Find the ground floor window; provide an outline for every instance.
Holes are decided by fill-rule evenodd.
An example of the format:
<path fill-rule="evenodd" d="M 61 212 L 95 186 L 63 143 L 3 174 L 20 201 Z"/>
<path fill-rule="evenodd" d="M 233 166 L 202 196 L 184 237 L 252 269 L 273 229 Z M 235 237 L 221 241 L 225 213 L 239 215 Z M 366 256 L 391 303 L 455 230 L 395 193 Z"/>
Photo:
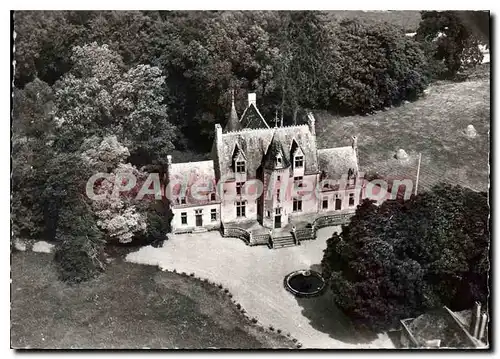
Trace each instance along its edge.
<path fill-rule="evenodd" d="M 339 195 L 336 195 L 335 198 L 335 210 L 341 210 L 342 204 L 342 200 Z"/>
<path fill-rule="evenodd" d="M 237 201 L 236 204 L 236 213 L 237 217 L 245 217 L 245 214 L 246 206 L 244 201 Z"/>
<path fill-rule="evenodd" d="M 181 215 L 181 223 L 182 225 L 186 225 L 187 223 L 187 214 L 186 212 L 182 212 Z"/>
<path fill-rule="evenodd" d="M 328 198 L 324 198 L 322 202 L 322 209 L 328 209 Z"/>
<path fill-rule="evenodd" d="M 349 206 L 354 206 L 355 202 L 355 197 L 354 193 L 350 193 L 349 196 Z"/>
<path fill-rule="evenodd" d="M 302 211 L 302 199 L 300 198 L 295 197 L 294 199 L 293 197 L 293 212 L 298 212 Z"/>
<path fill-rule="evenodd" d="M 211 220 L 212 222 L 217 220 L 217 210 L 215 209 L 211 209 Z"/>

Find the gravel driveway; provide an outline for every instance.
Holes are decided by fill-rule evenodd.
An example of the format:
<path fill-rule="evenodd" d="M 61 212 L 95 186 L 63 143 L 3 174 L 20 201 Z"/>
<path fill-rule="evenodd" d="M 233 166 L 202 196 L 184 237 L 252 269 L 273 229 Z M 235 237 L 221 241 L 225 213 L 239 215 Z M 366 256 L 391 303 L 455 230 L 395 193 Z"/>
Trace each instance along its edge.
<path fill-rule="evenodd" d="M 267 327 L 271 326 L 284 332 L 288 332 L 302 343 L 304 348 L 394 348 L 393 343 L 386 334 L 379 334 L 378 337 L 368 339 L 360 335 L 351 325 L 348 319 L 329 301 L 328 293 L 321 297 L 304 299 L 297 299 L 283 288 L 283 277 L 294 270 L 311 268 L 320 264 L 327 238 L 335 231 L 340 231 L 340 227 L 328 227 L 319 230 L 316 240 L 303 242 L 298 246 L 272 250 L 264 246 L 248 247 L 239 239 L 221 237 L 218 232 L 175 235 L 165 242 L 163 248 L 144 247 L 137 251 L 127 255 L 126 260 L 135 263 L 157 265 L 163 270 L 175 270 L 179 272 L 194 273 L 198 277 L 205 278 L 213 282 L 221 283 L 233 293 L 235 301 L 241 304 L 250 317 L 256 317 L 261 324 Z"/>

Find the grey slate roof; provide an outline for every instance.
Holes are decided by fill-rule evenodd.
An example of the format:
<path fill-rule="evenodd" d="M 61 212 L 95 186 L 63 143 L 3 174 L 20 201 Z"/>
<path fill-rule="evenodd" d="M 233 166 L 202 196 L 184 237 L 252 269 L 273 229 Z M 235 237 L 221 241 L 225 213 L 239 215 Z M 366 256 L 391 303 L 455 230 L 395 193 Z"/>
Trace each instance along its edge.
<path fill-rule="evenodd" d="M 227 124 L 226 122 L 225 132 L 228 132 L 240 130 L 242 128 L 238 118 L 234 102 L 234 100 L 233 99 L 232 103 L 230 115 Z"/>
<path fill-rule="evenodd" d="M 280 143 L 283 149 L 285 160 L 290 161 L 290 153 L 292 145 L 292 141 L 295 140 L 304 153 L 304 158 L 305 174 L 318 173 L 318 167 L 316 143 L 316 139 L 311 133 L 308 125 L 300 125 L 296 126 L 282 127 L 271 129 L 246 129 L 235 132 L 223 133 L 221 137 L 220 149 L 217 151 L 217 144 L 214 144 L 214 158 L 217 177 L 225 176 L 227 178 L 231 178 L 232 170 L 232 159 L 236 144 L 244 154 L 247 159 L 248 178 L 256 178 L 257 170 L 263 162 L 264 157 L 273 138 Z"/>
<path fill-rule="evenodd" d="M 350 168 L 354 173 L 358 173 L 358 164 L 356 152 L 351 146 L 346 146 L 344 147 L 321 149 L 318 150 L 318 164 L 320 169 L 325 177 L 324 178 L 339 180 L 342 175 L 348 175 Z"/>
<path fill-rule="evenodd" d="M 264 157 L 263 163 L 265 168 L 272 170 L 278 169 L 282 169 L 290 167 L 291 159 L 289 155 L 285 151 L 281 142 L 277 138 L 275 134 L 274 134 L 270 144 Z M 281 165 L 277 165 L 277 159 L 279 155 L 282 159 Z M 293 144 L 296 145 L 296 141 L 292 140 L 292 144 L 291 148 L 293 149 Z"/>
<path fill-rule="evenodd" d="M 245 129 L 245 128 L 250 129 L 266 128 L 270 128 L 260 112 L 253 103 L 246 108 L 241 117 L 240 122 L 240 128 Z"/>

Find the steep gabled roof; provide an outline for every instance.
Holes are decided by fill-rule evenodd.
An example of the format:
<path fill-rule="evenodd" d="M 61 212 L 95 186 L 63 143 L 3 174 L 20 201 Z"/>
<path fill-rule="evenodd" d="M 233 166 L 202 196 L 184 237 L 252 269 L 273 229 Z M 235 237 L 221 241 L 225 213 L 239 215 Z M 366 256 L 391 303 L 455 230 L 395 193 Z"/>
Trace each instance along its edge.
<path fill-rule="evenodd" d="M 357 175 L 358 169 L 358 163 L 356 151 L 350 146 L 349 146 L 335 148 L 321 149 L 318 150 L 318 163 L 321 170 L 327 179 L 340 179 L 342 175 L 348 175 L 350 171 Z"/>
<path fill-rule="evenodd" d="M 242 115 L 239 124 L 242 129 L 246 128 L 253 129 L 266 128 L 270 128 L 260 112 L 254 104 L 250 104 L 245 110 Z"/>
<path fill-rule="evenodd" d="M 271 142 L 264 157 L 263 165 L 264 163 L 264 168 L 273 170 L 278 169 L 288 168 L 290 166 L 290 162 L 289 157 L 284 150 L 282 144 L 276 135 L 276 131 L 275 131 L 272 138 Z M 278 164 L 277 158 L 279 157 L 282 159 L 281 164 Z"/>
<path fill-rule="evenodd" d="M 214 158 L 217 177 L 219 178 L 227 176 L 230 177 L 232 165 L 232 156 L 236 144 L 244 152 L 247 159 L 247 170 L 249 178 L 255 178 L 258 167 L 260 167 L 271 143 L 273 138 L 281 144 L 285 158 L 289 159 L 288 149 L 292 147 L 292 141 L 295 140 L 302 150 L 304 154 L 304 169 L 306 174 L 317 173 L 318 169 L 316 142 L 315 138 L 311 133 L 307 125 L 284 127 L 269 129 L 245 129 L 237 132 L 225 133 L 222 134 L 218 151 Z"/>
<path fill-rule="evenodd" d="M 232 102 L 230 114 L 228 121 L 224 129 L 224 132 L 238 131 L 242 128 L 239 120 L 238 119 L 237 111 L 236 110 L 234 100 L 234 94 L 232 94 Z"/>

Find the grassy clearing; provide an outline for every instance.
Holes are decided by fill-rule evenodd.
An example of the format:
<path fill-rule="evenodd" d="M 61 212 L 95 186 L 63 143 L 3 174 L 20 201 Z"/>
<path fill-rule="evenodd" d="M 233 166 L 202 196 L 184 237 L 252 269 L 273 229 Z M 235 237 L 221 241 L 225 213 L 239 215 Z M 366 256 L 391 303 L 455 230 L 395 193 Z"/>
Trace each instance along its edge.
<path fill-rule="evenodd" d="M 333 10 L 331 11 L 326 11 L 331 19 L 338 21 L 345 19 L 359 19 L 376 22 L 387 22 L 400 27 L 407 32 L 416 32 L 421 18 L 420 11 L 410 10 L 398 10 L 376 11 L 349 10 Z"/>
<path fill-rule="evenodd" d="M 11 269 L 12 282 L 11 289 L 11 346 L 15 348 L 106 348 L 110 349 L 125 348 L 184 348 L 188 349 L 203 348 L 236 348 L 241 349 L 264 348 L 293 348 L 293 343 L 288 339 L 250 324 L 226 295 L 213 285 L 173 273 L 162 272 L 152 266 L 135 265 L 117 259 L 99 279 L 76 286 L 69 286 L 57 280 L 51 255 L 29 252 L 12 254 Z"/>
<path fill-rule="evenodd" d="M 422 160 L 420 176 L 419 189 L 428 189 L 440 181 L 465 186 L 477 191 L 487 191 L 489 178 L 490 83 L 488 77 L 484 76 L 470 81 L 456 83 L 444 82 L 436 83 L 429 87 L 429 94 L 415 102 L 367 116 L 336 117 L 324 112 L 316 113 L 319 148 L 340 146 L 350 144 L 350 135 L 357 135 L 358 139 L 360 167 L 364 172 L 373 171 L 385 176 L 403 177 L 411 179 L 415 178 L 418 153 L 422 152 Z M 396 160 L 393 156 L 400 147 L 411 156 L 407 162 Z M 469 123 L 473 125 L 477 131 L 477 137 L 471 139 L 464 134 Z"/>

